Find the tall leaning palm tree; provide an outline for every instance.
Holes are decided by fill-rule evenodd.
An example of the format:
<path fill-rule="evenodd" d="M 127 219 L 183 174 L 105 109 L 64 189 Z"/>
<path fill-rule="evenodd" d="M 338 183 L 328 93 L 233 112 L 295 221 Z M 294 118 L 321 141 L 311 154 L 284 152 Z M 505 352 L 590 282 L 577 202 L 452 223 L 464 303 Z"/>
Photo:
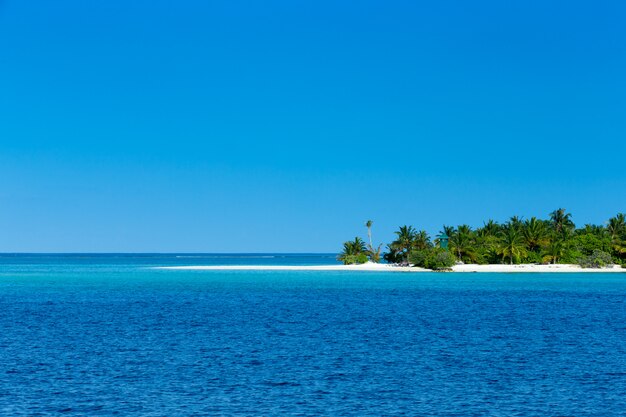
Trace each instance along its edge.
<path fill-rule="evenodd" d="M 371 231 L 373 223 L 373 221 L 371 220 L 367 220 L 365 224 L 365 225 L 367 228 L 368 237 L 369 241 L 370 248 L 373 248 L 372 239 L 372 235 Z"/>
<path fill-rule="evenodd" d="M 369 244 L 366 252 L 371 262 L 379 263 L 381 258 L 381 253 L 382 243 L 376 248 L 373 247 L 372 239 L 372 235 L 371 228 L 372 230 L 373 220 L 366 220 L 365 226 L 367 227 Z"/>

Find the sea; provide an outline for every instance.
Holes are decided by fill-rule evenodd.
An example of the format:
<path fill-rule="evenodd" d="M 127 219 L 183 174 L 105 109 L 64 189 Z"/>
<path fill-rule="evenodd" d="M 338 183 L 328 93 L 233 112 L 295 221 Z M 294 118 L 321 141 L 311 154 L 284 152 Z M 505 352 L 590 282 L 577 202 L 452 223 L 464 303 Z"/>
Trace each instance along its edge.
<path fill-rule="evenodd" d="M 154 269 L 159 266 L 192 265 L 317 265 L 337 263 L 333 254 L 76 254 L 70 255 L 0 254 L 0 416 L 626 416 L 626 274 L 480 274 L 323 271 L 203 271 Z"/>

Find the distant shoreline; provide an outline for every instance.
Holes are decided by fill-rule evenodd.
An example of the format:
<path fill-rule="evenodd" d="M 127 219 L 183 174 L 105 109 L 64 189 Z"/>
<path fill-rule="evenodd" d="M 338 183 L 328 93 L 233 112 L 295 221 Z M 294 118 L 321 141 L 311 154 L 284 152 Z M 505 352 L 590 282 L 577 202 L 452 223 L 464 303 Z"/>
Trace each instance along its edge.
<path fill-rule="evenodd" d="M 156 267 L 156 269 L 167 270 L 210 271 L 226 271 L 230 270 L 237 271 L 358 271 L 381 272 L 432 272 L 432 270 L 416 267 L 399 266 L 387 264 L 366 263 L 359 265 L 318 265 L 304 266 L 296 265 L 292 266 L 286 265 L 210 265 L 188 266 L 168 266 Z M 626 269 L 617 266 L 610 268 L 583 268 L 577 265 L 565 264 L 544 265 L 528 264 L 511 265 L 499 264 L 486 265 L 466 264 L 453 266 L 451 272 L 458 273 L 626 273 Z"/>

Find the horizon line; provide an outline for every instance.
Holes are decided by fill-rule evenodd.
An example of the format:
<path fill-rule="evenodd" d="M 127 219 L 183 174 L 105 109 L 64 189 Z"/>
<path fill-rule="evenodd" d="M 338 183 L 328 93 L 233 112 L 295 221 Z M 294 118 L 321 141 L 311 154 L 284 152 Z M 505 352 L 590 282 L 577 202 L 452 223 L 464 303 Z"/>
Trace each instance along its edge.
<path fill-rule="evenodd" d="M 0 256 L 7 255 L 269 255 L 267 254 L 276 255 L 325 255 L 336 254 L 336 252 L 0 252 Z"/>

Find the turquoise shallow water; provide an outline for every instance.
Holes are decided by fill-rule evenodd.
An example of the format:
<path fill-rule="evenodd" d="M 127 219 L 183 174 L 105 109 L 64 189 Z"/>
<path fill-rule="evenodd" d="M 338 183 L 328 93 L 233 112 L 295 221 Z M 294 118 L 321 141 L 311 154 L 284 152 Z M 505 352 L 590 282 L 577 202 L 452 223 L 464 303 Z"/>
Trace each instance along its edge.
<path fill-rule="evenodd" d="M 424 274 L 279 271 L 170 271 L 149 269 L 153 265 L 188 264 L 173 256 L 157 255 L 138 257 L 0 256 L 0 415 L 130 415 L 155 416 L 224 415 L 295 415 L 376 416 L 384 415 L 603 416 L 626 415 L 626 276 L 619 274 Z M 281 264 L 329 263 L 328 257 L 228 258 L 228 263 L 258 264 L 262 258 Z M 210 257 L 197 261 L 208 265 Z"/>

